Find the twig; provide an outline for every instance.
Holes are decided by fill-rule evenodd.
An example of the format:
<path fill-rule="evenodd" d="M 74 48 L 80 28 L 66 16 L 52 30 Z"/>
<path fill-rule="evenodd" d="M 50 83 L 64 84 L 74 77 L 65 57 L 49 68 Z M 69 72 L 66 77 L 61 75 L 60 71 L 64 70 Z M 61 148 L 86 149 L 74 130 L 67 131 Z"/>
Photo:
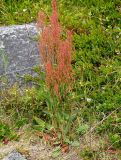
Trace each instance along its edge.
<path fill-rule="evenodd" d="M 93 127 L 92 126 L 91 130 L 88 130 L 90 131 L 86 133 L 83 135 L 87 135 L 91 133 L 95 130 L 97 126 L 103 123 L 103 120 L 104 122 L 107 118 L 108 120 L 108 116 L 109 117 L 116 111 L 121 108 L 121 106 L 119 107 L 113 111 L 107 116 L 104 118 Z"/>

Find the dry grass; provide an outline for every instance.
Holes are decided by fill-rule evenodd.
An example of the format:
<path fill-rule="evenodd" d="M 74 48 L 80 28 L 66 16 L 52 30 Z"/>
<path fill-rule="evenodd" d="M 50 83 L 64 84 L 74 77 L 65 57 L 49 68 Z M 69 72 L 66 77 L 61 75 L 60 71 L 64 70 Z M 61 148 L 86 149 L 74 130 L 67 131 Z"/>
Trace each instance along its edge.
<path fill-rule="evenodd" d="M 20 131 L 19 129 L 18 135 L 20 135 L 20 137 L 19 141 L 11 141 L 6 145 L 2 145 L 4 144 L 0 143 L 0 160 L 2 160 L 2 158 L 6 156 L 10 153 L 15 150 L 22 154 L 23 155 L 28 159 L 26 160 L 51 160 L 53 159 L 51 155 L 52 155 L 53 150 L 54 149 L 48 146 L 45 142 L 33 133 L 33 131 L 30 131 L 30 130 L 29 126 L 24 126 Z M 70 152 L 68 153 L 66 153 L 57 157 L 57 160 L 78 160 L 78 159 L 74 151 L 70 150 Z"/>

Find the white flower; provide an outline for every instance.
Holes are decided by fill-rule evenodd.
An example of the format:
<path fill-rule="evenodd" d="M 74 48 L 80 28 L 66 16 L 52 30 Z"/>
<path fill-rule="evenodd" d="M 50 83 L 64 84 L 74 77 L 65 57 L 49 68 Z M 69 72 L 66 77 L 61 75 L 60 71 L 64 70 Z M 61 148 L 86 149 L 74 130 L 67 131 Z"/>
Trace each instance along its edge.
<path fill-rule="evenodd" d="M 91 102 L 93 100 L 90 98 L 86 98 L 87 103 L 88 102 Z"/>
<path fill-rule="evenodd" d="M 26 12 L 27 10 L 28 9 L 23 9 L 23 12 Z"/>

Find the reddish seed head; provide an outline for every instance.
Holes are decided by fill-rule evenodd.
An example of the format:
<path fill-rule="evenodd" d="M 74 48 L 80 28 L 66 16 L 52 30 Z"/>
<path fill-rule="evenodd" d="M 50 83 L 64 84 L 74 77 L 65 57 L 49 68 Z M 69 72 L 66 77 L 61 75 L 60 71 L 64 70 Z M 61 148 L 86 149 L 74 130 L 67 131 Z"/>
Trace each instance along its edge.
<path fill-rule="evenodd" d="M 53 88 L 55 95 L 59 96 L 59 88 L 62 84 L 66 84 L 66 86 L 70 86 L 71 82 L 72 75 L 70 74 L 72 73 L 71 66 L 71 62 L 72 42 L 72 36 L 70 31 L 67 31 L 67 36 L 66 40 L 62 40 L 61 37 L 61 27 L 58 21 L 58 16 L 56 6 L 56 2 L 55 0 L 51 0 L 52 10 L 52 14 L 50 17 L 50 21 L 49 25 L 46 26 L 45 23 L 45 16 L 43 13 L 39 13 L 38 18 L 38 22 L 37 20 L 38 27 L 42 27 L 42 33 L 40 33 L 39 43 L 38 43 L 40 54 L 41 60 L 44 65 L 46 74 L 46 83 L 49 88 Z"/>
<path fill-rule="evenodd" d="M 39 12 L 38 15 L 37 22 L 37 26 L 38 30 L 39 28 L 43 29 L 43 28 L 45 24 L 46 23 L 44 23 L 46 18 L 44 13 L 43 12 Z"/>

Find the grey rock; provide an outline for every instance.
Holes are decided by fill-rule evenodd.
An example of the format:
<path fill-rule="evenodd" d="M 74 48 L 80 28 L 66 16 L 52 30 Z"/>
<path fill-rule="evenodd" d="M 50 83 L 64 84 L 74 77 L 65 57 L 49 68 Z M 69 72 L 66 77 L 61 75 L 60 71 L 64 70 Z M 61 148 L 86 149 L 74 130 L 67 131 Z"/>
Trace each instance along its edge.
<path fill-rule="evenodd" d="M 39 64 L 40 59 L 39 57 L 37 45 L 37 41 L 35 39 L 36 35 L 37 37 L 37 32 L 35 24 L 23 24 L 25 25 L 20 25 L 4 26 L 0 27 L 0 76 L 5 76 L 8 78 L 8 82 L 10 83 L 14 83 L 16 80 L 16 73 L 19 73 L 20 75 L 27 74 L 31 74 L 31 69 L 32 71 L 33 66 Z"/>
<path fill-rule="evenodd" d="M 26 158 L 16 151 L 11 152 L 8 156 L 7 156 L 2 160 L 28 160 Z"/>

